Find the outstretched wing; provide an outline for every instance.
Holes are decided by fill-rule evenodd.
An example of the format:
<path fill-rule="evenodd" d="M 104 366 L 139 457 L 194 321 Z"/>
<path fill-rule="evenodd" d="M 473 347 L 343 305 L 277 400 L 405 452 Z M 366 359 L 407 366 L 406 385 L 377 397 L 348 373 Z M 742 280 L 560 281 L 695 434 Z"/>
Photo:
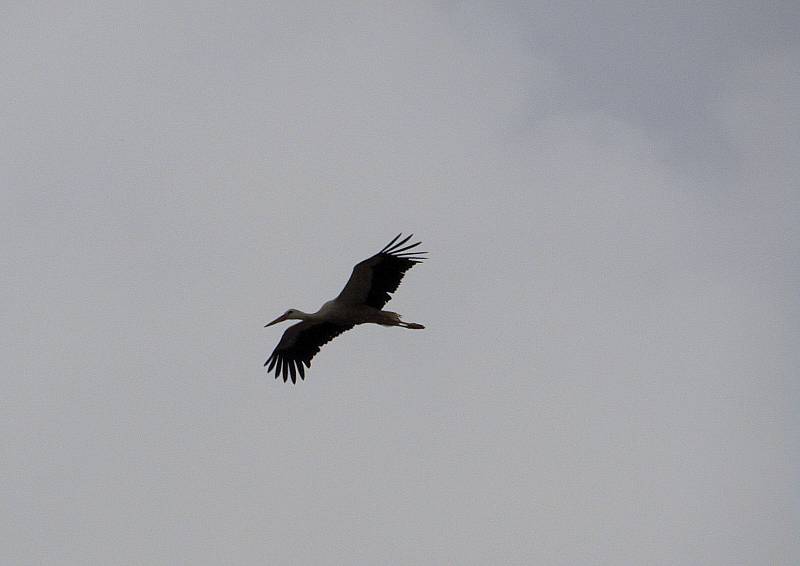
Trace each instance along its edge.
<path fill-rule="evenodd" d="M 391 298 L 391 293 L 396 291 L 406 271 L 426 259 L 420 255 L 428 252 L 410 251 L 422 242 L 403 246 L 413 235 L 408 236 L 399 242 L 395 243 L 402 234 L 398 234 L 388 245 L 375 255 L 357 264 L 344 288 L 335 300 L 347 304 L 357 305 L 364 304 L 381 310 Z"/>
<path fill-rule="evenodd" d="M 264 365 L 268 373 L 275 369 L 276 380 L 281 374 L 285 383 L 290 375 L 292 383 L 296 383 L 297 372 L 304 379 L 304 365 L 310 367 L 312 358 L 317 354 L 322 346 L 337 336 L 353 327 L 353 325 L 339 325 L 328 322 L 303 321 L 287 328 L 275 349 Z"/>

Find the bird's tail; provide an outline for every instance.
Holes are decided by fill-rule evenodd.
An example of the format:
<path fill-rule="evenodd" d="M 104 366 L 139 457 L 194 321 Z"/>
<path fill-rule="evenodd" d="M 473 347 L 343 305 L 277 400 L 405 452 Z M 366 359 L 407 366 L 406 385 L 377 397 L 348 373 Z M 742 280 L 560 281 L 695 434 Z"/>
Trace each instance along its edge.
<path fill-rule="evenodd" d="M 425 329 L 423 325 L 416 323 L 409 323 L 401 320 L 401 314 L 389 311 L 381 311 L 382 318 L 377 322 L 386 326 L 398 326 L 411 329 Z"/>

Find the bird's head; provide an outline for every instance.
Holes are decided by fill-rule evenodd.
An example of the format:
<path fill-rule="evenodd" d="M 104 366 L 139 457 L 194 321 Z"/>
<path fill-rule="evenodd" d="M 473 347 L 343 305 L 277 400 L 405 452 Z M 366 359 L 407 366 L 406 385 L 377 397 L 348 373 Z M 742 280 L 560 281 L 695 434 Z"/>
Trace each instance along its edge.
<path fill-rule="evenodd" d="M 265 325 L 266 327 L 282 322 L 286 320 L 290 320 L 295 319 L 302 320 L 304 313 L 296 309 L 289 309 L 281 315 L 271 322 Z"/>

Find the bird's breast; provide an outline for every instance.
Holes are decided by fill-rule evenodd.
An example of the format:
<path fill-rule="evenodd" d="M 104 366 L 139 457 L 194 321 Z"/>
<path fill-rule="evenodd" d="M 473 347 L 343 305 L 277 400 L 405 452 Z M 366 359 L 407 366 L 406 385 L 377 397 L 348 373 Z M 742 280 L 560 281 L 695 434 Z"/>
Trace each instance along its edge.
<path fill-rule="evenodd" d="M 344 304 L 334 300 L 324 303 L 316 315 L 322 320 L 342 324 L 359 324 L 374 321 L 376 312 L 379 310 L 365 305 L 354 305 Z"/>

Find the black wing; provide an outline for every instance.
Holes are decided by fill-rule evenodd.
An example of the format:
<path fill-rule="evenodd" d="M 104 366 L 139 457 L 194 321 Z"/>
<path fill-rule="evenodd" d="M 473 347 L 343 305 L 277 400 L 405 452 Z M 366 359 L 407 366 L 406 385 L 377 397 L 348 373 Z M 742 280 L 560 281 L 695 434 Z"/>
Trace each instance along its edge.
<path fill-rule="evenodd" d="M 408 251 L 422 243 L 420 242 L 403 246 L 413 235 L 410 235 L 395 244 L 402 234 L 399 234 L 385 247 L 375 255 L 357 264 L 344 288 L 335 300 L 348 304 L 365 304 L 381 310 L 391 298 L 391 293 L 396 291 L 406 271 L 418 263 L 422 262 L 425 258 L 420 255 L 428 252 L 414 251 Z"/>
<path fill-rule="evenodd" d="M 285 383 L 290 375 L 292 383 L 296 383 L 297 372 L 304 379 L 304 365 L 310 367 L 312 358 L 317 354 L 322 346 L 340 334 L 352 328 L 354 325 L 339 325 L 327 322 L 303 321 L 287 328 L 277 346 L 265 363 L 268 373 L 275 369 L 276 380 L 281 374 Z"/>

